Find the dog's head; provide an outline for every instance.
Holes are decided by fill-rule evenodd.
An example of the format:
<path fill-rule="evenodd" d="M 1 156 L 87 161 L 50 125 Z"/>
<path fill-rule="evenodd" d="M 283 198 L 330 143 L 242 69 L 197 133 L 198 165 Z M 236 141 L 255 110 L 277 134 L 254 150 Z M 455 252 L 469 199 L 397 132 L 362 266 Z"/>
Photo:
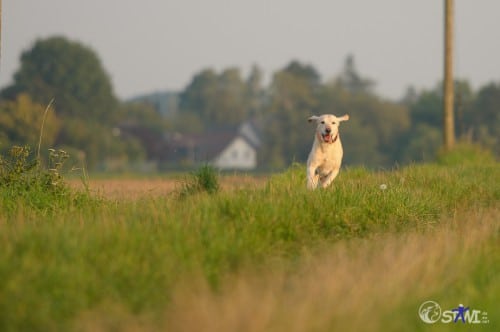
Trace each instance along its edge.
<path fill-rule="evenodd" d="M 345 115 L 338 117 L 334 115 L 328 114 L 317 116 L 311 116 L 308 120 L 309 122 L 316 121 L 317 125 L 316 132 L 318 139 L 322 142 L 329 143 L 333 143 L 337 140 L 338 136 L 338 130 L 340 122 L 349 120 L 349 115 Z"/>

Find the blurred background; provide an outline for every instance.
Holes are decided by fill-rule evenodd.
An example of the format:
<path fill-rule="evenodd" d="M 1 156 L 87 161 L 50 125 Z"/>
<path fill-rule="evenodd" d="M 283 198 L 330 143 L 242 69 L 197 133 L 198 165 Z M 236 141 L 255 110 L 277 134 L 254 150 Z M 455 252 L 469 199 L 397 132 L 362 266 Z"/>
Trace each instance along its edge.
<path fill-rule="evenodd" d="M 371 168 L 386 168 L 398 164 L 433 160 L 442 144 L 443 1 L 418 1 L 382 0 L 375 2 L 355 0 L 318 1 L 235 1 L 223 0 L 201 1 L 159 0 L 129 1 L 5 0 L 2 4 L 2 38 L 0 66 L 0 150 L 5 151 L 14 145 L 37 145 L 46 108 L 54 100 L 45 120 L 41 150 L 60 148 L 69 151 L 74 163 L 95 171 L 130 171 L 151 172 L 192 168 L 206 161 L 226 170 L 262 171 L 283 169 L 293 162 L 304 162 L 311 146 L 314 128 L 306 121 L 310 115 L 323 113 L 350 114 L 350 120 L 341 126 L 346 165 L 364 165 Z M 455 107 L 456 135 L 460 140 L 481 145 L 500 156 L 500 19 L 500 2 L 493 0 L 472 1 L 455 0 Z"/>

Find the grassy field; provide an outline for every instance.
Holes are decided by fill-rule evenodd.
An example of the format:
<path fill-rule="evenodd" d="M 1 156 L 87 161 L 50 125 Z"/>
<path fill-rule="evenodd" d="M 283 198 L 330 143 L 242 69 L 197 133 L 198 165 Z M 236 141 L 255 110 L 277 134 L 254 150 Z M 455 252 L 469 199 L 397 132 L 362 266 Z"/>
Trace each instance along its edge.
<path fill-rule="evenodd" d="M 0 189 L 0 331 L 383 331 L 500 330 L 500 168 L 497 162 L 478 152 L 471 155 L 448 155 L 435 164 L 415 165 L 393 170 L 376 172 L 357 167 L 344 170 L 330 189 L 310 192 L 305 189 L 305 165 L 297 165 L 256 185 L 246 178 L 239 185 L 206 191 L 190 182 L 168 191 L 142 191 L 133 195 L 108 195 L 55 186 L 53 174 L 49 184 L 21 186 L 5 182 Z M 425 324 L 418 316 L 419 305 L 428 300 L 435 300 L 445 311 L 461 304 L 487 313 L 488 323 L 477 324 L 449 323 Z"/>

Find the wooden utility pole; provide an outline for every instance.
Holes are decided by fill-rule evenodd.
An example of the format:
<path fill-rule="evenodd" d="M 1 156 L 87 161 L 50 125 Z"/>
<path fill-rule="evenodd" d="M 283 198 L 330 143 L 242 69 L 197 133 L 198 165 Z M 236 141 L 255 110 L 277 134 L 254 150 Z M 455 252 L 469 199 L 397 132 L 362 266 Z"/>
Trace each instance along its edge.
<path fill-rule="evenodd" d="M 2 0 L 0 0 L 0 61 L 1 59 L 1 40 L 2 24 Z M 0 62 L 0 69 L 1 67 L 1 60 Z"/>
<path fill-rule="evenodd" d="M 454 0 L 445 0 L 445 10 L 444 45 L 444 99 L 443 106 L 444 110 L 443 117 L 444 143 L 444 148 L 448 151 L 452 149 L 455 143 L 454 112 L 454 91 L 453 68 L 453 34 L 454 12 Z"/>

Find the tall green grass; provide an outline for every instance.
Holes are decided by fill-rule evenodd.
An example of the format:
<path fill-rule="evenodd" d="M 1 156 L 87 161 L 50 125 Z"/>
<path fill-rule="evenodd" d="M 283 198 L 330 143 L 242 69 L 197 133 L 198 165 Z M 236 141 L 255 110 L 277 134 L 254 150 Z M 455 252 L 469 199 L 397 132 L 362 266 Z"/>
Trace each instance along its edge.
<path fill-rule="evenodd" d="M 70 157 L 64 150 L 49 149 L 47 165 L 41 165 L 40 156 L 34 156 L 29 146 L 13 146 L 5 156 L 0 156 L 0 198 L 1 216 L 5 218 L 26 213 L 39 213 L 44 216 L 48 214 L 57 213 L 62 209 L 67 209 L 79 204 L 85 204 L 89 197 L 84 193 L 71 191 L 63 177 L 65 161 Z"/>
<path fill-rule="evenodd" d="M 208 164 L 205 164 L 196 171 L 186 178 L 179 192 L 179 196 L 183 197 L 204 192 L 211 194 L 215 194 L 220 190 L 220 186 L 217 172 L 214 167 Z"/>
<path fill-rule="evenodd" d="M 302 281 L 308 285 L 321 284 L 325 275 L 306 272 L 321 267 L 325 260 L 356 278 L 362 276 L 367 265 L 364 288 L 367 296 L 386 296 L 386 292 L 369 290 L 381 282 L 377 260 L 390 264 L 390 259 L 375 252 L 390 253 L 383 243 L 394 243 L 394 251 L 404 250 L 407 239 L 426 256 L 431 254 L 426 247 L 453 251 L 443 258 L 444 267 L 452 265 L 453 259 L 467 259 L 458 266 L 471 266 L 459 279 L 460 287 L 447 282 L 433 284 L 432 292 L 425 292 L 424 285 L 389 307 L 371 308 L 381 330 L 391 308 L 403 317 L 390 326 L 401 324 L 408 330 L 422 330 L 425 326 L 414 319 L 406 322 L 423 296 L 438 295 L 450 301 L 461 299 L 460 291 L 463 284 L 474 300 L 485 299 L 484 306 L 491 311 L 491 329 L 500 318 L 491 306 L 494 298 L 500 298 L 500 291 L 493 281 L 498 281 L 498 226 L 490 219 L 488 232 L 481 233 L 479 247 L 469 241 L 466 248 L 462 248 L 472 223 L 460 216 L 472 216 L 480 223 L 481 210 L 491 217 L 500 207 L 500 172 L 497 162 L 416 165 L 383 172 L 374 172 L 361 168 L 345 169 L 330 189 L 311 192 L 305 189 L 305 165 L 294 165 L 284 173 L 273 176 L 264 187 L 225 191 L 195 190 L 186 195 L 156 196 L 147 195 L 137 200 L 113 200 L 65 190 L 63 195 L 54 195 L 48 190 L 35 190 L 10 202 L 9 186 L 1 186 L 0 243 L 0 331 L 126 330 L 132 327 L 136 330 L 181 329 L 172 314 L 187 306 L 184 318 L 189 316 L 189 292 L 184 290 L 191 288 L 200 289 L 200 304 L 231 306 L 232 290 L 241 280 L 249 292 L 272 298 L 273 292 L 258 292 L 259 286 L 278 287 L 278 301 L 312 301 L 311 296 L 296 291 Z M 416 275 L 429 275 L 426 281 L 447 276 L 441 269 L 432 272 L 439 259 L 421 262 L 414 267 L 403 263 L 406 256 L 394 257 L 403 269 L 415 268 Z M 309 322 L 315 317 L 304 317 L 304 330 L 331 330 L 335 316 L 322 311 L 317 326 Z M 264 329 L 286 330 L 287 310 L 261 312 L 271 316 L 272 323 L 264 323 Z M 358 305 L 363 310 L 363 293 L 353 299 L 350 289 L 331 295 L 340 302 L 351 301 L 351 316 Z M 448 246 L 436 248 L 433 243 L 444 240 L 447 231 L 457 239 Z M 398 282 L 399 291 L 388 286 L 388 293 L 410 291 L 405 282 Z M 343 321 L 342 330 L 355 330 L 347 322 Z M 355 290 L 356 284 L 347 283 L 348 277 L 343 284 Z M 250 304 L 258 306 L 259 302 L 249 297 Z M 46 202 L 32 205 L 32 199 Z M 313 303 L 305 312 L 318 307 Z M 217 183 L 216 175 L 210 181 Z M 294 317 L 301 313 L 292 311 Z"/>

